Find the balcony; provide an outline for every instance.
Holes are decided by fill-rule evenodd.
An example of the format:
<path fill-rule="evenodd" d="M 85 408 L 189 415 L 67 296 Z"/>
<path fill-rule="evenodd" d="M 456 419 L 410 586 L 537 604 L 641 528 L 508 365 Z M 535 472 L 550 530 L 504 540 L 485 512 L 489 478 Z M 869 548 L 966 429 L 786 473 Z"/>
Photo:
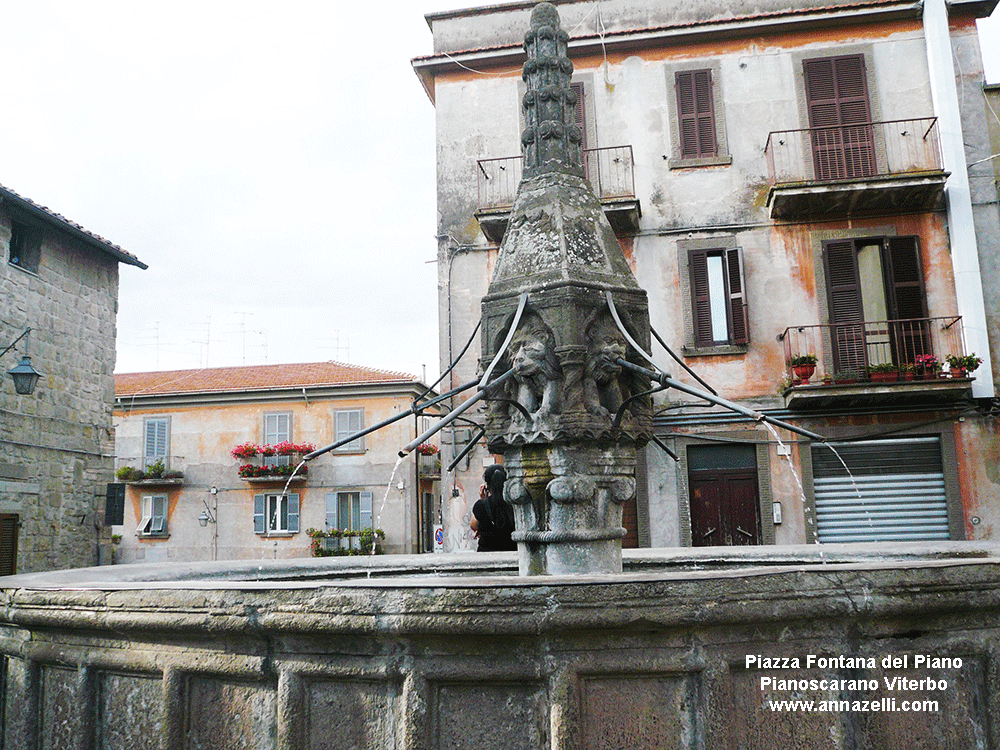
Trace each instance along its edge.
<path fill-rule="evenodd" d="M 631 146 L 613 147 L 583 150 L 582 154 L 585 174 L 592 185 L 616 234 L 624 235 L 637 233 L 641 211 L 639 202 L 635 195 L 633 168 L 634 164 Z M 475 215 L 485 236 L 492 242 L 499 243 L 506 229 L 516 193 L 522 174 L 522 156 L 478 160 L 477 165 L 479 208 Z"/>
<path fill-rule="evenodd" d="M 771 185 L 766 203 L 772 219 L 830 218 L 883 213 L 896 213 L 932 210 L 942 202 L 947 175 L 942 167 L 937 118 L 925 118 L 770 132 L 765 149 Z"/>
<path fill-rule="evenodd" d="M 939 405 L 963 398 L 970 392 L 972 379 L 964 373 L 945 371 L 937 364 L 924 364 L 932 359 L 943 363 L 947 355 L 964 356 L 962 325 L 960 316 L 903 320 L 867 321 L 853 324 L 800 326 L 787 328 L 779 339 L 783 340 L 788 382 L 784 395 L 786 408 L 804 409 L 896 403 Z M 817 354 L 814 372 L 795 371 L 790 362 L 803 354 Z"/>

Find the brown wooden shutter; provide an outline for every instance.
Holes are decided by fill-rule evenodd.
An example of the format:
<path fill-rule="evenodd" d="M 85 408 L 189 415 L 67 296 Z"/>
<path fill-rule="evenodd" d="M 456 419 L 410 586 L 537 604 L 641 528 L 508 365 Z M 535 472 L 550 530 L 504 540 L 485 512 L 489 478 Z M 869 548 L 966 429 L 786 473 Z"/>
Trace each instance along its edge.
<path fill-rule="evenodd" d="M 693 320 L 694 342 L 696 347 L 705 347 L 715 344 L 712 331 L 710 289 L 708 277 L 707 262 L 708 251 L 703 249 L 690 250 L 690 280 L 693 304 Z"/>
<path fill-rule="evenodd" d="M 16 573 L 19 525 L 19 516 L 15 514 L 0 514 L 0 576 L 12 575 Z"/>
<path fill-rule="evenodd" d="M 574 124 L 579 127 L 582 134 L 581 148 L 584 149 L 588 148 L 587 142 L 586 115 L 585 106 L 584 83 L 572 83 L 571 88 L 576 95 L 576 101 L 574 109 Z"/>
<path fill-rule="evenodd" d="M 893 308 L 891 314 L 896 319 L 903 320 L 927 317 L 926 299 L 922 275 L 921 261 L 916 237 L 890 237 L 886 243 L 887 267 Z"/>
<path fill-rule="evenodd" d="M 717 155 L 717 149 L 711 71 L 706 70 L 676 72 L 675 77 L 679 123 L 680 146 L 681 158 L 698 158 L 713 157 Z"/>
<path fill-rule="evenodd" d="M 729 302 L 730 328 L 730 343 L 739 345 L 749 343 L 749 325 L 747 309 L 747 297 L 745 293 L 742 256 L 741 248 L 731 248 L 726 251 L 726 262 Z"/>
<path fill-rule="evenodd" d="M 891 237 L 886 241 L 883 266 L 886 277 L 890 301 L 890 315 L 899 322 L 893 326 L 893 344 L 895 360 L 899 365 L 913 363 L 917 355 L 932 354 L 930 334 L 920 254 L 916 237 Z"/>
<path fill-rule="evenodd" d="M 852 55 L 804 61 L 804 75 L 815 168 L 815 178 L 821 180 L 855 178 L 876 174 L 873 137 L 863 55 Z"/>
<path fill-rule="evenodd" d="M 866 365 L 864 346 L 864 317 L 855 246 L 853 240 L 838 240 L 825 243 L 824 253 L 830 320 L 833 325 L 832 338 L 836 371 L 841 372 L 863 369 Z"/>

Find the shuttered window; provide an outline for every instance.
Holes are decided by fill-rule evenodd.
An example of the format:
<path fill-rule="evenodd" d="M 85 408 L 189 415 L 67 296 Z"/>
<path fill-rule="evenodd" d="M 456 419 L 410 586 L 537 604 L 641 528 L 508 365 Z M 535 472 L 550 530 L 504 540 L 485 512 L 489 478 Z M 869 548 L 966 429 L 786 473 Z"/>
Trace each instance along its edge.
<path fill-rule="evenodd" d="M 675 74 L 675 84 L 678 118 L 678 129 L 680 144 L 680 155 L 682 159 L 705 158 L 715 157 L 718 153 L 718 147 L 715 126 L 715 117 L 713 91 L 712 72 L 707 70 L 680 71 Z"/>
<path fill-rule="evenodd" d="M 167 531 L 167 495 L 153 495 L 142 497 L 142 516 L 137 530 L 140 536 L 165 536 Z"/>
<path fill-rule="evenodd" d="M 125 490 L 127 486 L 123 483 L 109 483 L 106 488 L 105 526 L 120 525 L 124 523 Z"/>
<path fill-rule="evenodd" d="M 937 437 L 912 438 L 829 444 L 836 452 L 825 446 L 813 445 L 812 451 L 817 537 L 820 542 L 906 541 L 949 539 L 950 533 L 940 441 Z"/>
<path fill-rule="evenodd" d="M 164 417 L 146 419 L 144 425 L 145 429 L 144 450 L 144 465 L 147 467 L 161 460 L 166 466 L 167 462 L 169 436 L 169 417 Z"/>
<path fill-rule="evenodd" d="M 581 148 L 584 149 L 588 148 L 587 141 L 585 97 L 584 83 L 571 83 L 571 88 L 576 96 L 576 100 L 574 108 L 574 124 L 580 129 L 582 136 Z"/>
<path fill-rule="evenodd" d="M 369 491 L 348 491 L 331 493 L 327 495 L 327 511 L 326 524 L 329 529 L 356 531 L 372 528 L 373 494 Z"/>
<path fill-rule="evenodd" d="M 265 444 L 273 446 L 291 440 L 292 415 L 287 413 L 264 414 L 263 436 Z M 290 465 L 290 456 L 284 455 L 282 456 L 265 456 L 263 462 L 265 466 Z"/>
<path fill-rule="evenodd" d="M 804 60 L 804 75 L 816 180 L 846 179 L 876 175 L 875 154 L 864 59 L 863 54 Z"/>
<path fill-rule="evenodd" d="M 690 251 L 690 283 L 692 292 L 694 341 L 696 347 L 708 347 L 722 345 L 744 345 L 748 343 L 748 319 L 741 248 L 724 249 L 694 249 Z"/>
<path fill-rule="evenodd" d="M 254 530 L 257 535 L 280 534 L 293 534 L 299 532 L 300 500 L 298 493 L 291 493 L 287 495 L 279 494 L 259 494 L 254 496 Z"/>
<path fill-rule="evenodd" d="M 20 522 L 18 514 L 0 514 L 0 576 L 12 575 L 17 572 L 17 561 L 18 539 Z"/>
<path fill-rule="evenodd" d="M 339 410 L 334 413 L 336 435 L 335 442 L 339 441 L 359 432 L 363 429 L 363 409 L 353 409 L 351 410 Z M 341 452 L 364 452 L 365 448 L 363 438 L 358 438 L 336 449 Z"/>
<path fill-rule="evenodd" d="M 873 361 L 893 361 L 897 364 L 912 363 L 916 355 L 932 353 L 928 324 L 922 322 L 904 326 L 892 325 L 880 328 L 870 325 L 884 319 L 890 321 L 918 321 L 928 317 L 919 245 L 915 236 L 885 238 L 836 240 L 824 243 L 824 256 L 830 321 L 833 325 L 834 368 L 839 372 L 860 371 Z M 878 246 L 878 255 L 871 270 L 881 275 L 881 284 L 871 278 L 867 287 L 862 284 L 858 260 L 859 250 Z M 866 299 L 866 295 L 877 296 L 878 300 Z"/>

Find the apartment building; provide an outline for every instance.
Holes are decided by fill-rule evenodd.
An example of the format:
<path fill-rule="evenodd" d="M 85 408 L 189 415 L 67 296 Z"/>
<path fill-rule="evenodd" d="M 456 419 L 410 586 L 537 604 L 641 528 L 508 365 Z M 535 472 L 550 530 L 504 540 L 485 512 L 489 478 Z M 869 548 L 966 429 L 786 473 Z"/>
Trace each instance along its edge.
<path fill-rule="evenodd" d="M 825 436 L 829 443 L 816 443 L 671 390 L 657 396 L 656 433 L 669 453 L 651 444 L 640 464 L 639 493 L 625 520 L 635 546 L 721 545 L 991 538 L 1000 518 L 996 400 L 998 315 L 996 262 L 1000 237 L 994 152 L 996 111 L 988 104 L 975 18 L 989 15 L 996 3 L 964 0 L 718 3 L 583 0 L 555 3 L 567 31 L 586 172 L 649 303 L 656 362 L 680 380 Z M 483 372 L 475 327 L 520 177 L 522 39 L 534 3 L 515 2 L 427 15 L 434 51 L 412 63 L 436 113 L 441 364 L 446 367 L 472 342 L 451 375 L 456 386 Z M 470 548 L 467 522 L 484 464 L 494 460 L 480 443 L 442 480 L 446 548 Z M 441 436 L 445 465 L 478 435 L 474 425 L 460 424 Z"/>

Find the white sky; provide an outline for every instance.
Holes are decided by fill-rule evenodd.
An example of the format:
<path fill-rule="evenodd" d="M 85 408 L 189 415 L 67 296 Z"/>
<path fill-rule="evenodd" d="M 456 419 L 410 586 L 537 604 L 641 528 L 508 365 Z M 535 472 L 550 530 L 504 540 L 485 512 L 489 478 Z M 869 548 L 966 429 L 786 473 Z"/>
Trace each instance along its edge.
<path fill-rule="evenodd" d="M 477 4 L 466 0 L 392 0 L 378 4 L 294 0 L 281 4 L 251 0 L 179 0 L 157 4 L 131 0 L 0 0 L 3 105 L 0 117 L 0 184 L 77 222 L 142 259 L 149 270 L 121 265 L 117 372 L 334 359 L 417 374 L 437 372 L 437 293 L 435 224 L 434 111 L 411 68 L 410 57 L 431 53 L 431 37 L 422 14 Z M 1000 10 L 982 25 L 990 81 L 1000 81 Z"/>

